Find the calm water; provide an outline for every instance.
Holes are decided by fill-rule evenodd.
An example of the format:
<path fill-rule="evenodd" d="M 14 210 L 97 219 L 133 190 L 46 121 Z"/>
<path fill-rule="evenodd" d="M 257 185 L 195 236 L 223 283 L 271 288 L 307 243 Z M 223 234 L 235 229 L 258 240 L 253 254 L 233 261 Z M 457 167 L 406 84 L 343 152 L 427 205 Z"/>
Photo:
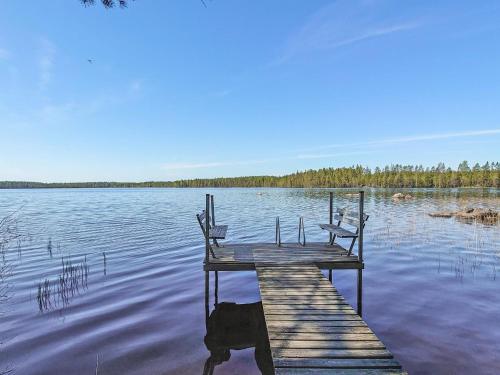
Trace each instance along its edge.
<path fill-rule="evenodd" d="M 17 210 L 18 231 L 24 235 L 22 243 L 15 241 L 3 253 L 2 265 L 10 270 L 0 282 L 9 297 L 0 303 L 0 371 L 11 369 L 17 374 L 96 374 L 134 374 L 201 374 L 210 355 L 205 344 L 204 275 L 202 271 L 203 239 L 194 215 L 203 207 L 205 192 L 215 193 L 217 221 L 230 225 L 228 238 L 235 241 L 274 241 L 274 217 L 281 216 L 282 240 L 296 241 L 299 214 L 304 216 L 308 241 L 327 239 L 315 224 L 328 218 L 328 191 L 293 189 L 97 189 L 53 190 L 0 190 L 0 217 Z M 367 192 L 366 211 L 370 214 L 365 233 L 364 318 L 411 374 L 499 374 L 500 367 L 500 227 L 427 217 L 429 211 L 456 209 L 465 205 L 500 209 L 500 191 L 444 191 L 418 190 L 415 200 L 392 202 L 391 191 L 375 190 Z M 260 374 L 252 346 L 262 337 L 250 337 L 259 321 L 251 318 L 259 315 L 259 294 L 255 274 L 251 272 L 220 273 L 218 300 L 250 305 L 236 306 L 236 322 L 241 318 L 242 326 L 230 327 L 231 343 L 242 349 L 214 353 L 216 374 Z M 333 275 L 337 287 L 354 306 L 355 300 L 355 271 L 338 271 Z M 337 205 L 355 206 L 357 199 L 335 189 Z M 226 309 L 227 316 L 211 318 L 230 324 L 235 314 L 234 306 Z M 218 343 L 213 324 L 206 344 L 212 349 Z M 257 342 L 259 366 L 265 366 L 266 351 Z"/>

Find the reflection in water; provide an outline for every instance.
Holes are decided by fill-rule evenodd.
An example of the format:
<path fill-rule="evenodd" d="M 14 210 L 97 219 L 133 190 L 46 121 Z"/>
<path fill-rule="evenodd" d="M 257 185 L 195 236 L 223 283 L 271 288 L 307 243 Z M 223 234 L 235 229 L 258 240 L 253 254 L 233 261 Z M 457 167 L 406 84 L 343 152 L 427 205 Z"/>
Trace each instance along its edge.
<path fill-rule="evenodd" d="M 230 350 L 240 350 L 255 347 L 255 359 L 258 367 L 263 374 L 274 374 L 272 360 L 270 351 L 262 305 L 261 302 L 246 304 L 238 304 L 230 302 L 223 302 L 215 306 L 215 310 L 211 313 L 207 323 L 207 333 L 204 339 L 205 345 L 210 352 L 210 356 L 206 361 L 203 373 L 204 375 L 213 374 L 215 367 L 220 364 L 229 360 L 231 355 Z"/>

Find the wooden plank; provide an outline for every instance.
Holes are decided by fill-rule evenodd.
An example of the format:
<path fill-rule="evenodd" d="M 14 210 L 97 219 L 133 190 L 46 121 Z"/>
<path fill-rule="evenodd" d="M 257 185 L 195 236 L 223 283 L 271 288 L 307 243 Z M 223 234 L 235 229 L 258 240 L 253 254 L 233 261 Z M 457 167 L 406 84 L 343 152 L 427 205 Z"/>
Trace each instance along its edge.
<path fill-rule="evenodd" d="M 294 339 L 290 341 L 286 340 L 277 340 L 271 339 L 270 343 L 272 349 L 279 349 L 277 348 L 286 349 L 354 349 L 358 350 L 371 349 L 385 349 L 385 347 L 379 340 L 366 341 L 348 340 L 344 341 L 338 340 L 327 341 L 311 340 L 313 341 L 298 340 Z M 303 358 L 303 355 L 299 356 Z"/>
<path fill-rule="evenodd" d="M 320 228 L 336 235 L 341 238 L 357 238 L 358 236 L 356 233 L 352 232 L 341 227 L 333 224 L 319 224 Z"/>
<path fill-rule="evenodd" d="M 288 327 L 281 327 L 277 326 L 271 327 L 268 326 L 268 334 L 288 334 L 292 335 L 305 334 L 325 334 L 325 340 L 329 334 L 344 334 L 348 333 L 357 334 L 373 333 L 371 329 L 367 326 L 361 326 L 357 327 L 347 326 L 315 327 L 306 326 L 302 325 L 298 327 L 292 325 Z"/>
<path fill-rule="evenodd" d="M 356 369 L 360 368 L 371 369 L 400 369 L 401 367 L 397 361 L 393 359 L 341 359 L 319 358 L 277 358 L 274 362 L 275 368 L 284 367 L 322 368 L 339 369 L 346 369 L 351 368 Z"/>
<path fill-rule="evenodd" d="M 335 327 L 366 327 L 367 325 L 362 321 L 345 321 L 338 320 L 334 321 L 312 321 L 302 322 L 298 327 L 297 322 L 293 321 L 270 321 L 268 325 L 268 329 L 279 328 L 292 328 L 296 330 L 300 329 L 304 330 L 316 328 Z"/>
<path fill-rule="evenodd" d="M 301 305 L 299 305 L 294 309 L 289 307 L 287 308 L 281 308 L 277 309 L 271 306 L 267 305 L 265 310 L 267 314 L 278 315 L 302 314 L 306 314 L 327 315 L 333 313 L 340 313 L 348 315 L 356 315 L 356 312 L 352 310 L 350 306 L 345 305 L 340 308 L 336 306 L 325 306 L 328 308 L 320 309 L 322 308 L 311 309 L 307 309 L 301 308 Z"/>
<path fill-rule="evenodd" d="M 273 332 L 268 334 L 270 340 L 284 340 L 291 341 L 289 340 L 300 341 L 313 341 L 317 340 L 324 341 L 333 341 L 337 340 L 346 341 L 354 340 L 363 341 L 379 341 L 376 335 L 372 333 L 329 333 L 325 332 L 317 333 L 287 333 Z"/>
<path fill-rule="evenodd" d="M 316 348 L 300 349 L 287 349 L 289 348 L 281 349 L 282 348 L 277 349 L 271 348 L 272 357 L 287 358 L 306 358 L 311 359 L 315 358 L 322 359 L 392 359 L 393 357 L 391 353 L 384 349 L 337 349 L 339 348 L 331 349 Z"/>
<path fill-rule="evenodd" d="M 213 239 L 224 239 L 226 236 L 227 231 L 228 227 L 227 225 L 218 225 L 209 229 L 209 237 Z"/>
<path fill-rule="evenodd" d="M 275 368 L 275 375 L 305 375 L 309 374 L 316 375 L 333 375 L 331 374 L 340 375 L 407 375 L 407 372 L 397 369 L 336 369 L 333 373 L 332 369 L 324 368 L 280 368 Z"/>

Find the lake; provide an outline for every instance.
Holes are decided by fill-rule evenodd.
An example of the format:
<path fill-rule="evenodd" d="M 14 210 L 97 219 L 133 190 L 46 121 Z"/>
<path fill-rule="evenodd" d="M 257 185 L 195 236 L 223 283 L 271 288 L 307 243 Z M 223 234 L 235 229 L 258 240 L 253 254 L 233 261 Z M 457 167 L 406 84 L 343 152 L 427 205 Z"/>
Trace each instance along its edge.
<path fill-rule="evenodd" d="M 229 225 L 228 241 L 274 242 L 275 217 L 280 216 L 282 241 L 296 241 L 299 216 L 304 216 L 307 241 L 326 241 L 328 236 L 318 228 L 317 223 L 328 221 L 328 189 L 42 189 L 38 190 L 0 190 L 0 218 L 14 211 L 22 241 L 13 241 L 1 251 L 1 264 L 4 269 L 0 287 L 6 294 L 0 306 L 0 372 L 10 370 L 18 374 L 202 374 L 210 354 L 205 344 L 204 274 L 203 270 L 204 240 L 195 216 L 205 205 L 205 193 L 215 194 L 217 222 Z M 364 319 L 410 374 L 500 374 L 500 227 L 443 218 L 430 218 L 427 213 L 469 206 L 500 209 L 500 191 L 467 189 L 443 190 L 420 189 L 408 190 L 415 198 L 410 200 L 392 201 L 393 190 L 373 189 L 366 192 L 365 210 L 370 216 L 365 227 Z M 255 272 L 219 272 L 219 301 L 249 304 L 260 300 Z M 260 374 L 253 348 L 230 351 L 215 368 L 215 374 Z M 356 271 L 334 271 L 334 284 L 355 307 Z M 357 198 L 348 194 L 349 190 L 334 189 L 335 206 L 356 208 Z"/>

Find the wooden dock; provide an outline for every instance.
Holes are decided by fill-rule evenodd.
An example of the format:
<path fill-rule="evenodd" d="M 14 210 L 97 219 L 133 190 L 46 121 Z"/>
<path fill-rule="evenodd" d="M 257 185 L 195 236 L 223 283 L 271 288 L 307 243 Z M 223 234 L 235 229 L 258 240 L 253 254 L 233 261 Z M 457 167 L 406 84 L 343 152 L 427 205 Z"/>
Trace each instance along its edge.
<path fill-rule="evenodd" d="M 210 271 L 235 271 L 256 270 L 255 264 L 275 264 L 312 263 L 323 269 L 359 269 L 363 267 L 363 263 L 359 260 L 358 256 L 352 255 L 348 255 L 348 251 L 336 244 L 331 245 L 323 243 L 308 243 L 304 246 L 297 243 L 283 243 L 279 246 L 274 243 L 258 243 L 236 244 L 227 243 L 221 247 L 213 247 L 214 256 L 209 253 L 208 260 L 204 265 L 204 269 Z"/>
<path fill-rule="evenodd" d="M 325 243 L 306 243 L 303 220 L 300 218 L 298 243 L 281 243 L 278 217 L 276 221 L 276 242 L 272 243 L 219 244 L 217 240 L 225 237 L 210 236 L 216 227 L 225 233 L 228 226 L 217 226 L 215 222 L 213 196 L 206 194 L 206 210 L 197 217 L 205 239 L 205 308 L 207 322 L 209 317 L 209 272 L 215 272 L 215 306 L 218 302 L 218 271 L 243 271 L 256 270 L 275 374 L 405 374 L 401 366 L 389 351 L 362 319 L 363 229 L 368 216 L 363 212 L 364 194 L 361 190 L 359 194 L 359 210 L 356 218 L 348 218 L 346 213 L 341 218 L 333 213 L 333 196 L 330 192 L 329 222 L 319 226 L 329 229 L 329 241 Z M 355 311 L 331 283 L 333 269 L 351 269 L 357 271 L 357 303 Z M 334 242 L 336 236 L 354 238 L 348 250 Z M 339 226 L 342 220 L 356 227 L 354 233 Z M 357 254 L 351 253 L 356 239 L 358 243 Z M 321 270 L 329 270 L 329 280 L 323 276 Z M 333 225 L 333 218 L 339 222 Z"/>
<path fill-rule="evenodd" d="M 293 374 L 404 374 L 401 367 L 384 345 L 324 276 L 314 264 L 285 264 L 281 265 L 257 264 L 256 268 L 272 356 L 276 375 Z"/>

